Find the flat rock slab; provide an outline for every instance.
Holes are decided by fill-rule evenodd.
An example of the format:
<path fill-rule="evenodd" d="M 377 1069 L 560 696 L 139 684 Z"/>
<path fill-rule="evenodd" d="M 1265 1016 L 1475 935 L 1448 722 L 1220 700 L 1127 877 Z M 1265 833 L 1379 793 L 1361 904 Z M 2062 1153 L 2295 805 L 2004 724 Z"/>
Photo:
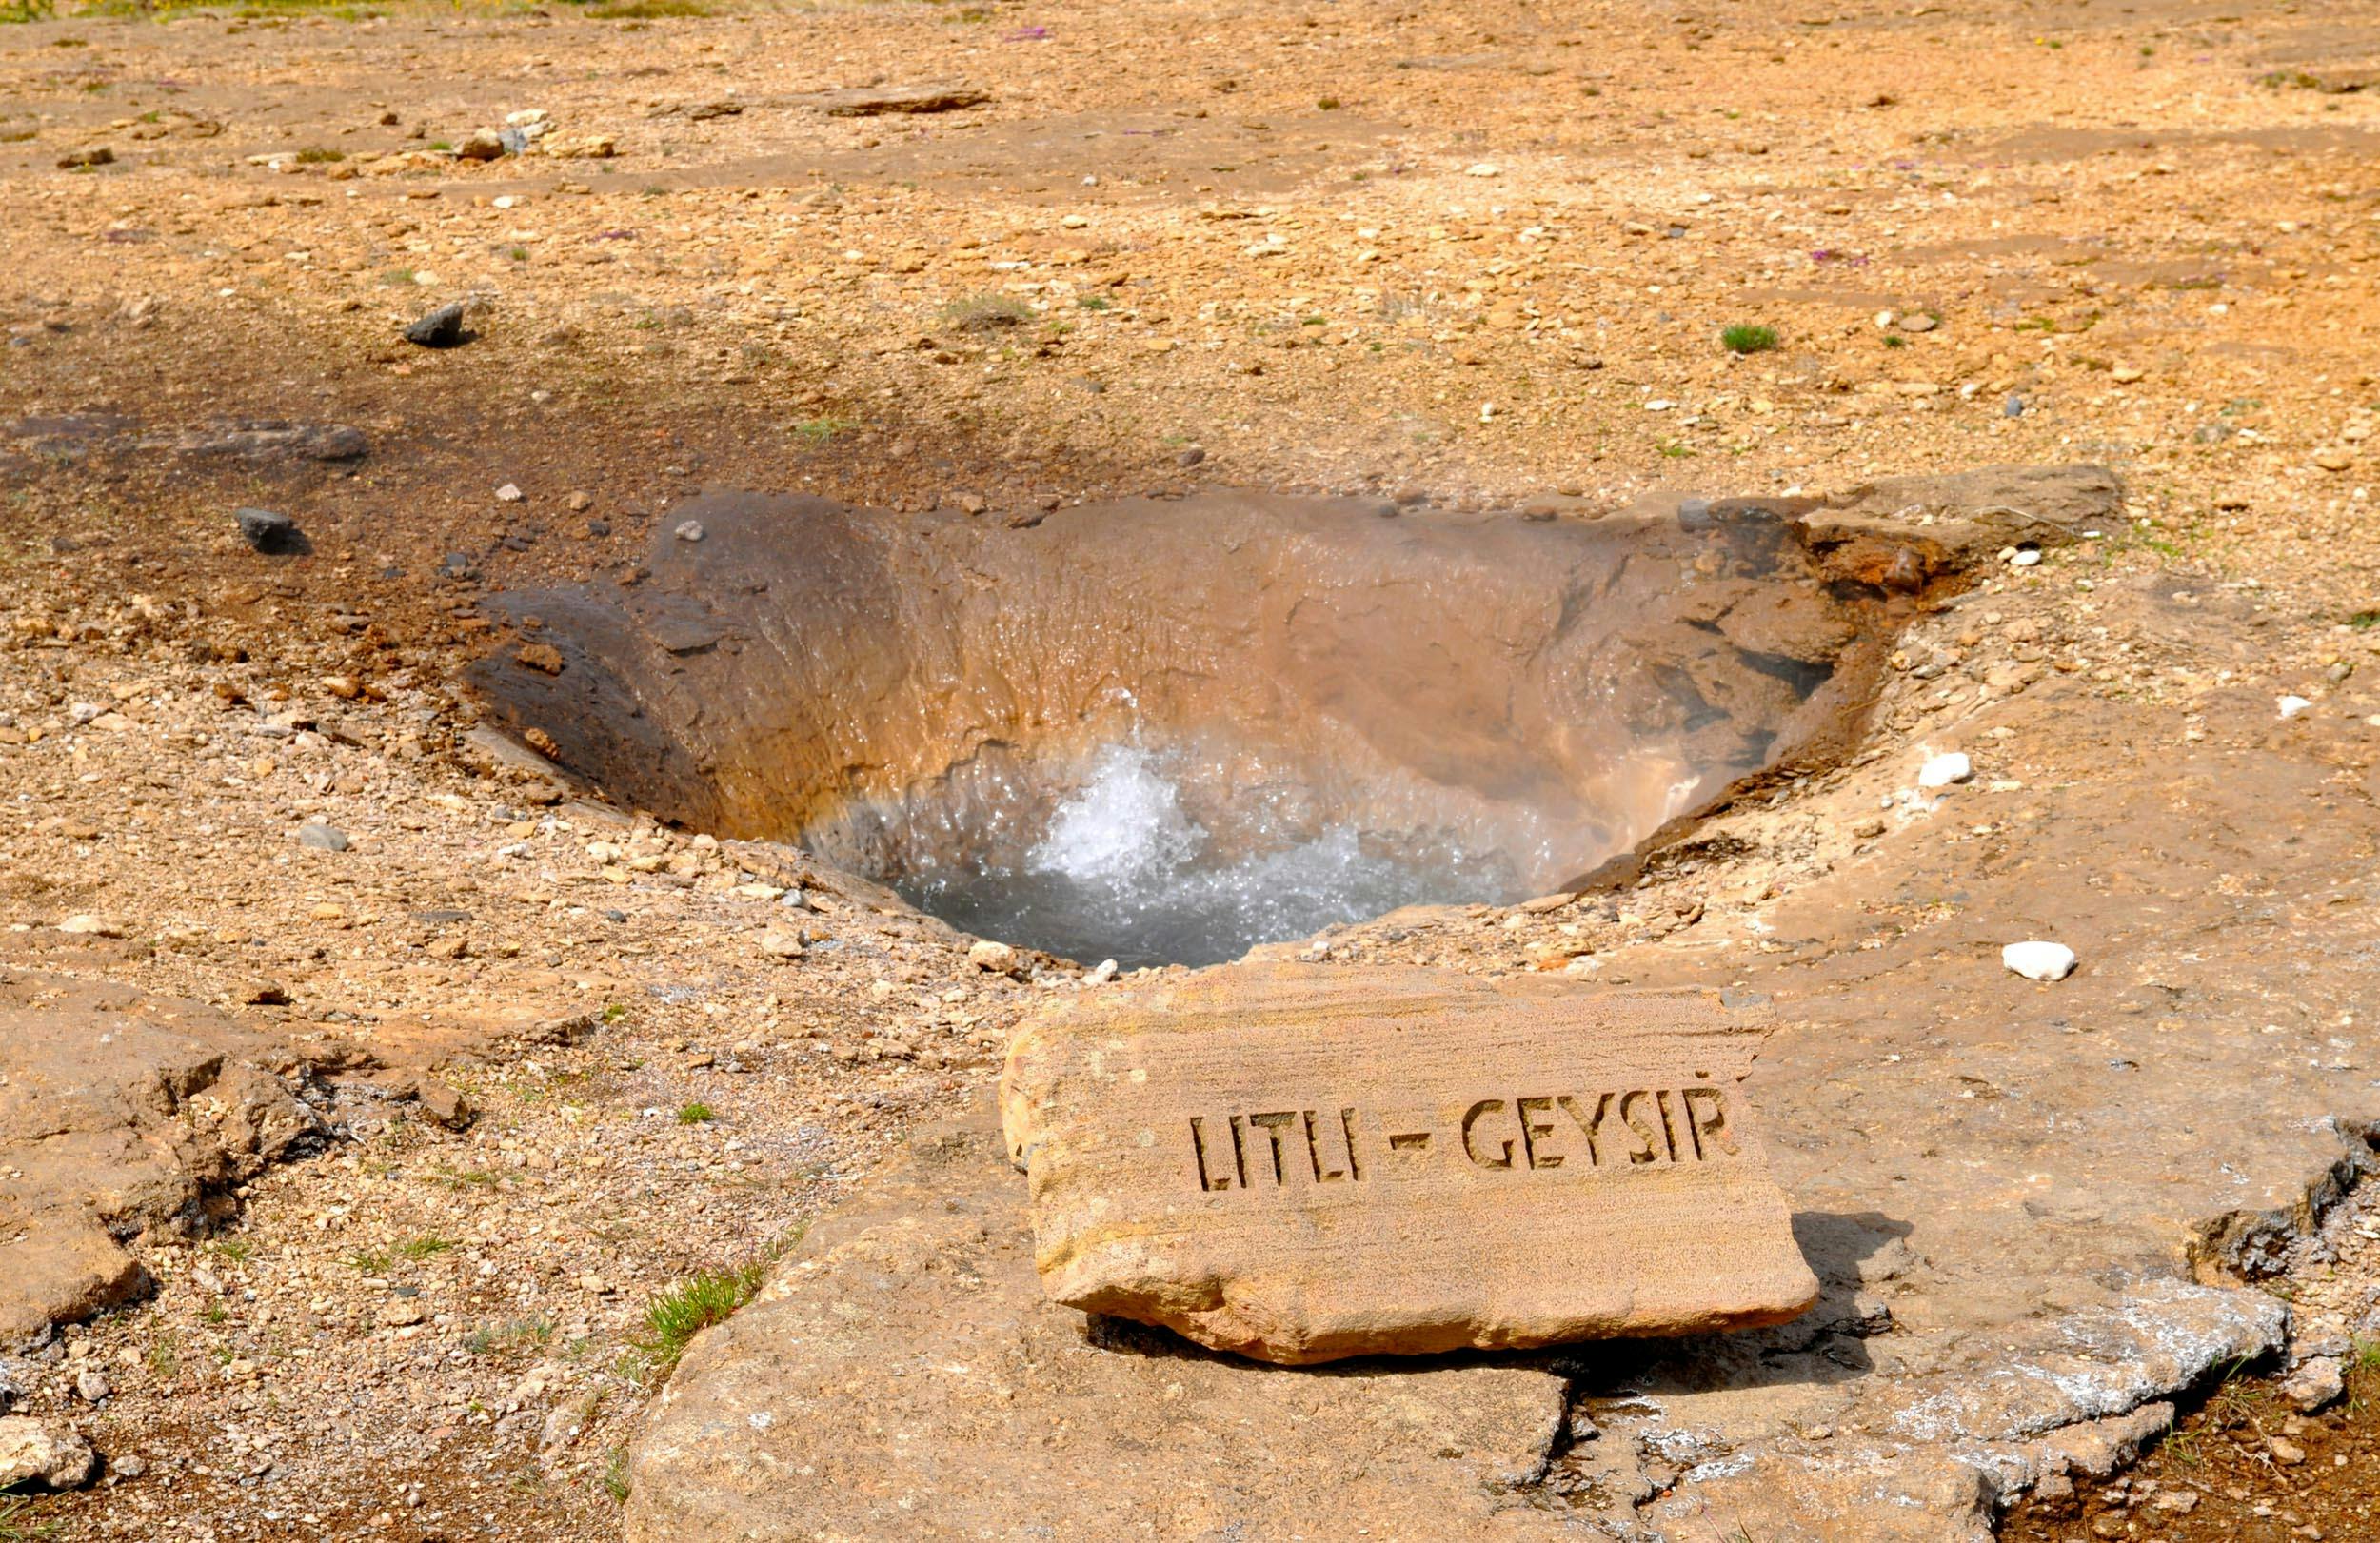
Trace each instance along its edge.
<path fill-rule="evenodd" d="M 194 1219 L 208 1198 L 322 1135 L 321 1119 L 265 1064 L 274 1058 L 271 1043 L 203 1003 L 41 972 L 0 969 L 0 1355 L 55 1323 L 75 1320 L 145 1293 L 149 1276 L 120 1241 L 150 1227 L 180 1227 Z"/>
<path fill-rule="evenodd" d="M 1565 1379 L 1525 1358 L 1348 1363 L 1315 1372 L 1271 1367 L 1200 1351 L 1155 1329 L 1081 1317 L 1041 1296 L 1017 1180 L 988 1104 L 972 1121 L 922 1136 L 852 1203 L 822 1219 L 752 1305 L 697 1340 L 665 1388 L 633 1454 L 625 1534 L 631 1543 L 838 1539 L 1252 1539 L 1458 1537 L 1528 1543 L 1579 1535 L 1532 1491 L 1556 1450 L 1565 1416 Z"/>
<path fill-rule="evenodd" d="M 1002 1088 L 1010 1153 L 1028 1166 L 1040 1276 L 1051 1298 L 1082 1310 L 1168 1327 L 1202 1344 L 1279 1363 L 1695 1333 L 1781 1323 L 1815 1302 L 1818 1284 L 1795 1243 L 1785 1195 L 1768 1176 L 1741 1083 L 1771 1023 L 1758 1008 L 1729 1008 L 1716 991 L 1609 992 L 1563 982 L 1486 980 L 1444 971 L 1248 963 L 1092 996 L 1021 1028 Z"/>
<path fill-rule="evenodd" d="M 931 114 L 961 109 L 982 104 L 991 99 L 988 91 L 958 86 L 919 86 L 850 89 L 811 94 L 796 100 L 836 117 Z"/>

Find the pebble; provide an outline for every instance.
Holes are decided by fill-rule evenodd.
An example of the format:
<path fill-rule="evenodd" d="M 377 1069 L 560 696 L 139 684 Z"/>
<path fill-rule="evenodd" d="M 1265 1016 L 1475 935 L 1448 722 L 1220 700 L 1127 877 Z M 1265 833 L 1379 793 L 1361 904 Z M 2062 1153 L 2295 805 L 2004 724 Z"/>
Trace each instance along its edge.
<path fill-rule="evenodd" d="M 495 497 L 501 502 L 513 503 L 522 502 L 526 496 L 522 489 L 515 484 L 507 483 L 496 489 Z"/>
<path fill-rule="evenodd" d="M 407 327 L 403 335 L 407 341 L 425 347 L 443 348 L 454 346 L 466 341 L 463 324 L 466 308 L 466 302 L 454 302 L 427 312 Z"/>
<path fill-rule="evenodd" d="M 992 940 L 981 940 L 970 945 L 966 956 L 967 963 L 977 969 L 997 974 L 1010 974 L 1016 969 L 1018 961 L 1017 950 L 1009 944 Z"/>
<path fill-rule="evenodd" d="M 706 532 L 701 522 L 694 520 L 687 520 L 675 526 L 674 533 L 677 540 L 688 543 L 698 543 L 704 539 Z"/>
<path fill-rule="evenodd" d="M 57 930 L 69 934 L 108 938 L 121 938 L 125 936 L 124 928 L 114 921 L 90 914 L 76 914 L 58 923 Z"/>
<path fill-rule="evenodd" d="M 113 1392 L 111 1384 L 107 1376 L 97 1369 L 87 1367 L 77 1373 L 74 1384 L 77 1395 L 88 1403 L 96 1404 L 109 1397 Z"/>
<path fill-rule="evenodd" d="M 2301 1414 L 2312 1414 L 2335 1402 L 2345 1395 L 2344 1369 L 2341 1360 L 2334 1356 L 2316 1356 L 2309 1359 L 2279 1384 L 2279 1393 Z"/>
<path fill-rule="evenodd" d="M 780 959 L 795 959 L 803 957 L 804 949 L 799 936 L 789 933 L 771 930 L 763 933 L 759 940 L 759 948 L 764 955 Z"/>
<path fill-rule="evenodd" d="M 2043 940 L 2026 940 L 2003 946 L 2002 960 L 2006 968 L 2030 979 L 2044 981 L 2061 980 L 2071 974 L 2077 962 L 2075 952 L 2063 944 Z"/>
<path fill-rule="evenodd" d="M 2026 403 L 2020 395 L 2012 393 L 2005 398 L 2002 408 L 2002 416 L 2013 419 L 2023 416 L 2026 410 Z"/>
<path fill-rule="evenodd" d="M 1085 985 L 1101 985 L 1113 980 L 1118 975 L 1120 968 L 1118 961 L 1111 958 L 1102 960 L 1101 964 L 1082 978 Z"/>
<path fill-rule="evenodd" d="M 1965 752 L 1946 752 L 1929 757 L 1918 771 L 1918 784 L 1921 789 L 1935 789 L 1969 781 L 1974 773 L 1970 757 Z"/>
<path fill-rule="evenodd" d="M 2312 703 L 2309 699 L 2294 695 L 2283 695 L 2276 700 L 2279 717 L 2284 720 L 2293 719 L 2310 709 Z"/>
<path fill-rule="evenodd" d="M 288 516 L 273 511 L 253 507 L 242 507 L 234 510 L 234 518 L 243 538 L 252 549 L 262 554 L 277 555 L 300 550 L 302 538 L 297 525 Z"/>
<path fill-rule="evenodd" d="M 346 852 L 349 847 L 349 840 L 344 832 L 326 823 L 308 822 L 301 826 L 297 835 L 298 844 L 309 848 L 332 852 Z"/>
<path fill-rule="evenodd" d="M 2313 464 L 2319 468 L 2327 471 L 2341 472 L 2350 469 L 2355 461 L 2351 451 L 2339 447 L 2327 447 L 2315 452 L 2312 458 Z"/>
<path fill-rule="evenodd" d="M 2284 1466 L 2293 1466 L 2301 1464 L 2306 1460 L 2306 1453 L 2301 1447 L 2283 1437 L 2275 1436 L 2269 1439 L 2267 1445 L 2273 1457 Z"/>

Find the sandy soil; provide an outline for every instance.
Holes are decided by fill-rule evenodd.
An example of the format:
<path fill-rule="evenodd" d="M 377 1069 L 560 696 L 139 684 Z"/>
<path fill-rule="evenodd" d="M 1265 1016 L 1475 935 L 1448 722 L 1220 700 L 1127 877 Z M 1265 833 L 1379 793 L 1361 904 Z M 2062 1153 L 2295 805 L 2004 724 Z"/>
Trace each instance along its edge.
<path fill-rule="evenodd" d="M 6 1366 L 28 1413 L 82 1426 L 112 1466 L 96 1490 L 0 1510 L 0 1537 L 614 1536 L 618 1457 L 656 1380 L 634 1348 L 646 1298 L 690 1272 L 757 1259 L 863 1175 L 905 1128 L 981 1086 L 1014 1019 L 1072 968 L 1022 980 L 968 966 L 965 940 L 827 873 L 575 802 L 457 741 L 476 718 L 455 677 L 497 634 L 480 594 L 553 576 L 634 580 L 654 520 L 702 487 L 778 488 L 1022 522 L 1060 504 L 1211 483 L 1422 495 L 1480 508 L 1615 504 L 1647 490 L 1838 489 L 1882 474 L 2002 462 L 2106 461 L 2127 477 L 2129 526 L 2021 580 L 2047 634 L 1937 632 L 1928 646 L 2022 667 L 2046 634 L 2093 692 L 2185 712 L 2194 692 L 2351 694 L 2375 653 L 2370 433 L 2380 410 L 2380 94 L 2366 8 L 1858 3 L 1755 10 L 1596 6 L 986 3 L 657 15 L 413 9 L 69 17 L 0 27 L 0 960 L 210 1000 L 307 1051 L 302 1084 L 342 1137 L 240 1187 L 228 1216 L 134 1240 L 160 1292 Z M 2166 571 L 2231 601 L 2239 647 L 2218 672 L 2090 649 L 2092 587 Z M 2018 1536 L 2258 1536 L 2212 1497 L 2196 1510 L 2043 1512 Z M 2236 1464 L 2211 1489 L 2274 1508 L 2371 1439 L 2361 1405 L 2307 1439 L 2308 1467 Z M 1553 929 L 1492 919 L 1413 940 L 1413 953 L 1469 967 L 1522 965 Z M 229 517 L 242 504 L 295 517 L 311 555 L 260 559 Z M 546 114 L 533 153 L 466 163 L 448 149 L 523 111 Z M 426 1073 L 459 1087 L 478 1118 L 449 1132 L 391 1088 Z M 462 347 L 416 348 L 401 327 L 450 299 L 474 303 Z M 1917 703 L 1879 721 L 1876 744 L 1905 749 L 1927 722 Z M 1775 348 L 1738 356 L 1717 337 L 1734 324 L 1773 327 Z M 1754 896 L 1796 877 L 1747 862 L 1726 886 Z M 296 844 L 310 819 L 352 833 L 344 853 Z M 963 87 L 921 113 L 888 88 Z M 284 436 L 255 425 L 346 425 L 363 438 Z M 789 927 L 811 938 L 800 961 L 762 946 Z"/>

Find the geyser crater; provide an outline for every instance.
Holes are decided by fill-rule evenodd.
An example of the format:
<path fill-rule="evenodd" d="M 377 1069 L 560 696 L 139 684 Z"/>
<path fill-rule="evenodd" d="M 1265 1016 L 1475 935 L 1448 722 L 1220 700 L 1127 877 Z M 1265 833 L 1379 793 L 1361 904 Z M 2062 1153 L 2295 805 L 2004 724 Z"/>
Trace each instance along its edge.
<path fill-rule="evenodd" d="M 1089 961 L 1204 963 L 1419 901 L 1512 901 L 1565 885 L 1752 775 L 1837 740 L 1862 702 L 1904 601 L 1929 575 L 1914 548 L 1816 542 L 1793 515 L 1752 502 L 1683 501 L 1590 522 L 1403 511 L 1365 501 L 1219 494 L 1076 507 L 1017 531 L 953 513 L 894 514 L 786 496 L 708 495 L 662 520 L 645 580 L 630 587 L 515 592 L 499 603 L 541 648 L 483 661 L 474 679 L 502 717 L 622 801 L 724 836 L 797 841 L 823 861 L 882 880 L 960 928 Z M 671 538 L 690 519 L 702 541 Z"/>

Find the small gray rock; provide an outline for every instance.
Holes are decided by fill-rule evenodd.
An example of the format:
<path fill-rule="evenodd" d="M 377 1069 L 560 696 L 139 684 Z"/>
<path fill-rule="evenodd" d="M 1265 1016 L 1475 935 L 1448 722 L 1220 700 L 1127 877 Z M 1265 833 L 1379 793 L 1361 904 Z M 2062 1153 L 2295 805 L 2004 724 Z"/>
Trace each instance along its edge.
<path fill-rule="evenodd" d="M 283 555 L 299 551 L 302 540 L 301 533 L 293 521 L 284 514 L 256 507 L 242 507 L 234 511 L 234 517 L 243 537 L 253 550 L 266 555 Z"/>
<path fill-rule="evenodd" d="M 2005 400 L 2002 410 L 2004 417 L 2016 418 L 2023 416 L 2026 410 L 2026 403 L 2020 395 L 2012 392 Z"/>
<path fill-rule="evenodd" d="M 404 335 L 407 341 L 425 347 L 443 348 L 454 346 L 466 341 L 464 326 L 466 305 L 463 302 L 453 302 L 426 313 L 406 328 Z"/>
<path fill-rule="evenodd" d="M 96 1404 L 109 1397 L 113 1392 L 112 1385 L 104 1373 L 93 1367 L 86 1367 L 77 1373 L 74 1384 L 77 1395 L 88 1403 Z"/>
<path fill-rule="evenodd" d="M 297 837 L 300 845 L 310 848 L 333 852 L 347 852 L 350 843 L 346 834 L 335 827 L 321 822 L 310 822 L 301 826 Z"/>

